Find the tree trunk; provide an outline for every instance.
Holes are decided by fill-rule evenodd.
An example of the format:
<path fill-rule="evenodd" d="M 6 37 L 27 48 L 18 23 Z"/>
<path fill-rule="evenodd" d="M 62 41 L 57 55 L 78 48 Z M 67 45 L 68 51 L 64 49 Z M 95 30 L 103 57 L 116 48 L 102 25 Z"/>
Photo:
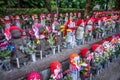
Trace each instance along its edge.
<path fill-rule="evenodd" d="M 20 0 L 18 0 L 18 2 L 17 7 L 20 8 L 21 7 L 20 4 Z"/>
<path fill-rule="evenodd" d="M 91 4 L 93 0 L 86 0 L 86 4 L 84 14 L 84 18 L 86 18 L 89 13 L 91 5 Z"/>
<path fill-rule="evenodd" d="M 57 18 L 59 13 L 58 6 L 58 0 L 56 0 L 56 6 Z"/>
<path fill-rule="evenodd" d="M 9 7 L 8 4 L 8 0 L 3 0 L 5 4 L 6 6 L 7 4 L 6 8 Z"/>
<path fill-rule="evenodd" d="M 115 4 L 115 8 L 116 10 L 120 10 L 120 5 L 119 0 L 116 0 Z"/>
<path fill-rule="evenodd" d="M 106 12 L 108 10 L 108 6 L 109 0 L 106 0 Z"/>
<path fill-rule="evenodd" d="M 50 0 L 43 0 L 44 3 L 47 9 L 51 15 L 51 21 L 52 23 L 54 19 L 52 11 L 51 4 Z"/>

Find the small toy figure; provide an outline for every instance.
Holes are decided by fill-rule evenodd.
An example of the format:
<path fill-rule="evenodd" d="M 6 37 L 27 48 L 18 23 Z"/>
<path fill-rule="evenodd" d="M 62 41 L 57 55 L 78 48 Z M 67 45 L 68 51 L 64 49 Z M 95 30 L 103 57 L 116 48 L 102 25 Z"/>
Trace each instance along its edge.
<path fill-rule="evenodd" d="M 20 60 L 20 62 L 22 64 L 26 63 L 27 60 L 27 58 L 26 58 L 26 54 L 21 52 L 21 50 L 20 50 L 20 46 L 24 46 L 25 45 L 24 40 L 22 39 L 22 29 L 20 29 L 18 26 L 11 26 L 9 29 L 5 29 L 5 31 L 4 31 L 5 33 L 4 33 L 6 37 L 7 40 L 11 41 L 11 44 L 14 46 L 14 53 L 12 59 L 14 61 L 16 59 L 18 61 Z M 18 66 L 18 68 L 20 68 L 20 66 L 19 63 L 17 63 L 18 65 L 17 66 Z M 18 59 L 20 59 L 18 60 Z"/>
<path fill-rule="evenodd" d="M 31 72 L 28 76 L 27 80 L 43 80 L 41 76 L 38 72 Z"/>
<path fill-rule="evenodd" d="M 84 39 L 84 30 L 83 26 L 79 26 L 77 29 L 76 34 L 77 44 L 78 46 L 82 44 Z"/>
<path fill-rule="evenodd" d="M 1 65 L 4 70 L 9 71 L 11 70 L 10 57 L 11 59 L 10 55 L 11 57 L 11 50 L 9 50 L 9 46 L 8 42 L 5 38 L 5 37 L 3 33 L 0 33 L 0 55 Z"/>
<path fill-rule="evenodd" d="M 82 59 L 80 63 L 81 69 L 80 67 L 80 72 L 81 78 L 82 80 L 86 79 L 90 79 L 91 78 L 91 74 L 90 69 L 92 67 L 91 63 L 93 59 L 93 53 L 90 53 L 89 49 L 88 48 L 84 48 L 81 50 L 81 54 L 80 55 Z"/>
<path fill-rule="evenodd" d="M 75 37 L 75 36 L 72 31 L 71 29 L 67 29 L 66 44 L 67 49 L 70 48 L 72 48 L 76 46 Z"/>
<path fill-rule="evenodd" d="M 116 43 L 119 41 L 114 37 L 109 37 L 108 39 L 110 47 L 109 48 L 109 59 L 111 63 L 114 59 L 115 57 L 115 51 L 116 53 L 115 49 Z"/>
<path fill-rule="evenodd" d="M 56 39 L 58 39 L 56 43 L 56 44 L 58 48 L 58 52 L 60 52 L 61 37 L 60 26 L 60 24 L 57 20 L 57 14 L 54 14 L 54 22 L 52 24 L 52 33 L 54 33 L 56 37 Z"/>
<path fill-rule="evenodd" d="M 72 76 L 72 80 L 81 80 L 79 78 L 80 64 L 80 58 L 78 54 L 76 53 L 74 53 L 70 55 L 70 70 L 72 71 L 71 76 Z"/>
<path fill-rule="evenodd" d="M 36 14 L 35 13 L 32 17 L 33 21 L 33 25 L 36 24 L 38 24 L 39 20 L 38 19 L 38 15 Z"/>
<path fill-rule="evenodd" d="M 45 43 L 44 42 L 46 35 L 44 34 L 45 28 L 43 25 L 38 23 L 39 24 L 34 24 L 32 27 L 33 33 L 33 37 L 34 35 L 36 39 L 39 40 L 40 40 L 40 44 L 38 44 L 39 46 L 38 50 L 40 50 L 40 54 L 42 54 L 42 50 L 43 52 L 44 50 Z M 32 35 L 32 34 L 31 33 L 31 35 Z M 42 58 L 42 57 L 41 56 L 41 58 Z"/>
<path fill-rule="evenodd" d="M 30 24 L 32 23 L 29 18 L 28 14 L 24 14 L 23 16 L 22 14 L 22 17 L 24 21 L 23 26 L 24 24 L 23 30 L 25 27 L 26 31 L 28 29 Z"/>
<path fill-rule="evenodd" d="M 56 61 L 54 62 L 52 62 L 50 66 L 52 74 L 51 76 L 52 80 L 63 80 L 62 68 L 62 64 L 60 62 Z"/>
<path fill-rule="evenodd" d="M 52 27 L 53 33 L 55 33 L 59 32 L 60 28 L 60 25 L 58 21 L 57 20 L 57 14 L 54 14 L 54 22 L 52 23 Z"/>
<path fill-rule="evenodd" d="M 65 21 L 64 19 L 65 23 L 64 25 L 66 25 L 68 21 L 68 13 L 66 13 L 65 16 Z"/>
<path fill-rule="evenodd" d="M 10 18 L 9 16 L 4 16 L 4 18 L 5 28 L 10 28 L 11 25 Z"/>
<path fill-rule="evenodd" d="M 92 27 L 93 23 L 92 19 L 88 19 L 87 21 L 86 19 L 86 24 L 85 35 L 86 39 L 87 37 L 87 42 L 91 40 L 92 40 Z"/>
<path fill-rule="evenodd" d="M 68 35 L 67 34 L 67 29 L 71 29 L 74 35 L 76 30 L 75 22 L 71 16 L 70 21 L 69 19 L 65 27 L 64 32 L 64 36 Z"/>
<path fill-rule="evenodd" d="M 16 15 L 15 18 L 15 26 L 17 26 L 21 28 L 21 24 L 19 15 Z"/>
<path fill-rule="evenodd" d="M 83 43 L 84 44 L 83 40 L 84 42 L 84 27 L 85 25 L 84 20 L 79 18 L 76 24 L 77 28 L 76 33 L 77 45 L 79 45 Z"/>
<path fill-rule="evenodd" d="M 81 17 L 81 13 L 79 11 L 78 13 L 78 19 L 82 18 Z"/>
<path fill-rule="evenodd" d="M 45 14 L 42 14 L 40 15 L 41 23 L 45 28 L 46 24 L 45 21 L 46 23 Z"/>
<path fill-rule="evenodd" d="M 76 23 L 77 19 L 77 14 L 78 13 L 74 12 L 74 16 L 73 17 Z"/>
<path fill-rule="evenodd" d="M 70 20 L 72 18 L 73 20 L 73 14 L 74 13 L 70 12 Z"/>
<path fill-rule="evenodd" d="M 51 14 L 48 14 L 46 18 L 47 22 L 46 26 L 51 26 Z"/>
<path fill-rule="evenodd" d="M 94 54 L 94 64 L 96 67 L 97 74 L 95 75 L 99 75 L 99 74 L 101 71 L 102 67 L 101 63 L 103 62 L 103 52 L 100 50 L 102 50 L 98 44 L 93 44 L 92 47 L 92 51 Z"/>
<path fill-rule="evenodd" d="M 100 41 L 101 46 L 102 44 L 103 50 L 103 63 L 102 64 L 103 68 L 107 68 L 108 67 L 109 55 L 109 42 L 105 40 L 101 40 L 103 41 Z"/>
<path fill-rule="evenodd" d="M 62 13 L 60 13 L 59 18 L 59 20 L 58 20 L 61 26 L 62 24 L 63 26 L 63 17 Z"/>
<path fill-rule="evenodd" d="M 8 43 L 6 39 L 5 40 L 5 36 L 4 33 L 0 33 L 0 52 L 6 50 L 8 47 Z"/>

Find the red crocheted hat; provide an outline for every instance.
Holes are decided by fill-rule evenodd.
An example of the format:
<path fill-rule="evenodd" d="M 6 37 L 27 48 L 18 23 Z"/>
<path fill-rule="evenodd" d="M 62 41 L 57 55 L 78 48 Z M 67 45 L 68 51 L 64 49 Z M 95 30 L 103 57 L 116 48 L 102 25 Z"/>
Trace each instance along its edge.
<path fill-rule="evenodd" d="M 28 79 L 26 80 L 36 80 L 34 79 L 39 80 L 43 80 L 39 73 L 37 72 L 32 72 L 28 75 Z"/>
<path fill-rule="evenodd" d="M 81 57 L 83 58 L 87 57 L 86 56 L 89 51 L 89 49 L 87 48 L 83 48 L 81 51 Z"/>
<path fill-rule="evenodd" d="M 11 26 L 9 30 L 10 30 L 10 32 L 14 30 L 22 30 L 17 26 Z"/>
<path fill-rule="evenodd" d="M 99 46 L 99 44 L 93 44 L 92 47 L 92 51 L 94 52 Z"/>
<path fill-rule="evenodd" d="M 53 71 L 59 67 L 60 69 L 62 66 L 63 65 L 59 62 L 57 61 L 53 62 L 52 62 L 50 66 L 52 74 L 53 73 L 55 72 Z"/>

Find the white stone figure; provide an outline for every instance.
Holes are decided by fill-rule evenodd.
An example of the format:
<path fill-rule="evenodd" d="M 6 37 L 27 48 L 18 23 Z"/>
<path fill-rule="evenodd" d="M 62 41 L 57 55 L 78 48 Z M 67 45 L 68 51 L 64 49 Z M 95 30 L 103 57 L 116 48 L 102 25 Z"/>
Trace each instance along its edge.
<path fill-rule="evenodd" d="M 66 13 L 65 20 L 65 26 L 68 21 L 68 13 Z"/>
<path fill-rule="evenodd" d="M 72 54 L 70 56 L 70 70 L 73 72 L 71 74 L 72 80 L 81 80 L 79 78 L 80 64 L 80 58 L 78 54 L 76 53 Z"/>
<path fill-rule="evenodd" d="M 40 15 L 41 23 L 44 27 L 46 25 L 45 20 L 46 22 L 45 18 L 45 14 L 42 14 Z"/>
<path fill-rule="evenodd" d="M 38 21 L 38 16 L 39 15 L 35 14 L 32 16 L 33 22 L 33 24 L 38 24 L 39 20 Z"/>
<path fill-rule="evenodd" d="M 84 29 L 81 25 L 80 28 L 79 26 L 76 32 L 77 45 L 81 45 L 83 41 L 84 37 Z"/>
<path fill-rule="evenodd" d="M 89 20 L 87 25 L 86 26 L 85 32 L 88 39 L 89 42 L 92 38 L 92 26 L 93 22 L 90 20 Z"/>
<path fill-rule="evenodd" d="M 5 28 L 10 28 L 11 25 L 10 18 L 9 16 L 4 16 L 5 26 Z"/>
<path fill-rule="evenodd" d="M 15 25 L 21 28 L 21 25 L 20 18 L 17 14 L 15 17 Z"/>
<path fill-rule="evenodd" d="M 73 30 L 69 29 L 67 31 L 66 42 L 67 48 L 71 48 L 72 46 L 72 48 L 76 46 L 76 41 L 75 43 L 76 39 L 75 41 L 75 36 L 72 31 Z"/>

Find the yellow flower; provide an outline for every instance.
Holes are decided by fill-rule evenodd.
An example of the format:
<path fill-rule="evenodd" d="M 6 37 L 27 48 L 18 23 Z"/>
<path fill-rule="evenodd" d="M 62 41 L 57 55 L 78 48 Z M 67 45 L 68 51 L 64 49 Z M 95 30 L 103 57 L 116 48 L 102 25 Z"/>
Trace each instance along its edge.
<path fill-rule="evenodd" d="M 63 39 L 66 39 L 67 36 L 64 36 Z"/>
<path fill-rule="evenodd" d="M 62 29 L 66 27 L 63 25 L 60 26 L 61 30 Z"/>
<path fill-rule="evenodd" d="M 65 29 L 61 29 L 60 32 L 63 32 L 64 30 Z"/>
<path fill-rule="evenodd" d="M 67 29 L 67 32 L 72 32 L 72 30 L 71 29 Z"/>
<path fill-rule="evenodd" d="M 40 40 L 37 40 L 37 44 L 40 44 L 41 43 Z"/>

